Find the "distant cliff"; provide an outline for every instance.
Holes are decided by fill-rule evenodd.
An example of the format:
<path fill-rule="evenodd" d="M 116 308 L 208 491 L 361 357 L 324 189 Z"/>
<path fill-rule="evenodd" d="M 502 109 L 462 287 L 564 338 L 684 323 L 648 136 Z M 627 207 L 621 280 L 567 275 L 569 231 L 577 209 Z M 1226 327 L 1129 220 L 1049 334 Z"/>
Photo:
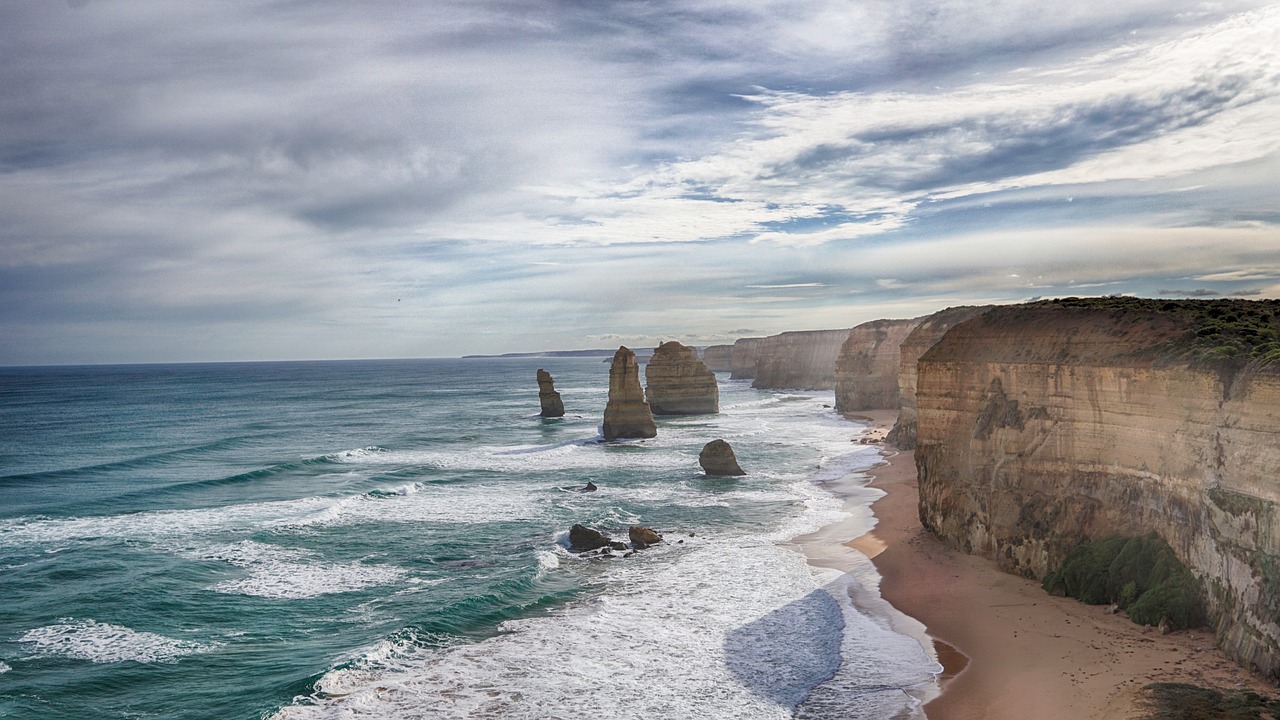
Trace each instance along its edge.
<path fill-rule="evenodd" d="M 701 358 L 703 362 L 708 368 L 714 372 L 728 372 L 732 371 L 732 345 L 713 345 L 707 347 L 703 350 Z"/>
<path fill-rule="evenodd" d="M 850 329 L 787 332 L 762 339 L 756 348 L 753 388 L 790 388 L 808 390 L 832 390 L 835 384 L 835 363 L 842 345 L 849 334 Z"/>
<path fill-rule="evenodd" d="M 941 339 L 946 332 L 956 324 L 987 311 L 991 306 L 959 306 L 946 309 L 925 317 L 902 342 L 899 351 L 898 386 L 899 396 L 899 414 L 894 426 L 886 437 L 886 441 L 904 450 L 914 449 L 916 442 L 916 402 L 917 364 L 921 356 Z"/>
<path fill-rule="evenodd" d="M 751 337 L 753 338 L 742 338 L 735 341 L 731 351 L 731 379 L 751 379 L 755 377 L 757 351 L 760 344 L 765 338 Z"/>
<path fill-rule="evenodd" d="M 1206 602 L 1221 645 L 1229 655 L 1275 679 L 1280 677 L 1280 423 L 1280 301 L 1171 301 L 1107 298 L 997 307 L 954 326 L 919 359 L 917 393 L 920 514 L 923 524 L 952 546 L 994 558 L 1003 569 L 1037 579 L 1059 564 L 1067 550 L 1089 537 L 1157 533 L 1208 587 Z"/>
<path fill-rule="evenodd" d="M 844 412 L 871 409 L 898 408 L 899 399 L 900 346 L 920 322 L 921 318 L 904 320 L 875 320 L 853 327 L 841 347 L 834 369 L 835 409 Z"/>

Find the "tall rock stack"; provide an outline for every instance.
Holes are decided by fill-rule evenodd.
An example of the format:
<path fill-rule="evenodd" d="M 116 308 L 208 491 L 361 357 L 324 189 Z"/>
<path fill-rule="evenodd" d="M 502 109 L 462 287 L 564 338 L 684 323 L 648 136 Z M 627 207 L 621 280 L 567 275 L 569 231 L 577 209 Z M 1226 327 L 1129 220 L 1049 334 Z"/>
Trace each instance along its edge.
<path fill-rule="evenodd" d="M 695 349 L 674 341 L 659 344 L 645 370 L 646 382 L 646 398 L 653 414 L 658 415 L 718 414 L 718 388 L 715 375 L 698 357 Z"/>
<path fill-rule="evenodd" d="M 622 345 L 614 355 L 611 366 L 608 399 L 604 415 L 603 434 L 605 440 L 624 438 L 648 438 L 656 436 L 656 427 L 649 404 L 645 400 L 639 377 L 639 366 L 633 351 Z"/>
<path fill-rule="evenodd" d="M 565 413 L 564 406 L 560 394 L 554 390 L 553 377 L 543 369 L 537 369 L 537 380 L 539 387 L 539 396 L 542 417 L 562 417 Z"/>
<path fill-rule="evenodd" d="M 835 409 L 842 412 L 876 409 L 897 409 L 899 401 L 900 346 L 920 322 L 921 318 L 906 320 L 875 320 L 855 326 L 849 333 L 841 348 L 835 367 Z"/>

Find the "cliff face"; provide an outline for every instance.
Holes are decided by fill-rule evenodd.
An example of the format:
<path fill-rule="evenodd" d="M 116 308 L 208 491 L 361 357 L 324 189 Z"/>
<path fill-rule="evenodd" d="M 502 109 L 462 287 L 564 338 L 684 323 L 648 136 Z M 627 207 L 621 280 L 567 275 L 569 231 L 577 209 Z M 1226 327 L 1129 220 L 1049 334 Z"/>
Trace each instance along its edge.
<path fill-rule="evenodd" d="M 718 414 L 718 388 L 715 374 L 698 358 L 696 350 L 675 341 L 661 343 L 655 351 L 645 370 L 646 384 L 646 398 L 654 415 Z"/>
<path fill-rule="evenodd" d="M 835 408 L 843 412 L 869 409 L 898 408 L 899 398 L 900 346 L 920 322 L 921 318 L 905 320 L 876 320 L 858 325 L 850 331 L 839 352 L 834 371 Z"/>
<path fill-rule="evenodd" d="M 733 344 L 731 352 L 731 379 L 751 379 L 755 377 L 756 362 L 757 352 L 760 344 L 766 338 L 740 338 Z"/>
<path fill-rule="evenodd" d="M 603 434 L 605 441 L 620 438 L 650 438 L 656 436 L 656 427 L 649 405 L 644 399 L 644 393 L 639 380 L 639 366 L 634 353 L 624 346 L 616 351 L 610 369 L 609 391 L 603 422 Z"/>
<path fill-rule="evenodd" d="M 728 372 L 732 371 L 732 345 L 713 345 L 705 348 L 702 354 L 702 361 L 712 372 Z"/>
<path fill-rule="evenodd" d="M 850 333 L 849 329 L 835 330 L 803 331 L 788 332 L 763 338 L 756 349 L 754 381 L 751 387 L 760 388 L 790 388 L 808 390 L 832 390 L 835 384 L 835 364 L 842 345 Z M 737 360 L 735 347 L 735 365 Z"/>
<path fill-rule="evenodd" d="M 987 311 L 991 306 L 960 306 L 946 309 L 925 317 L 902 342 L 899 351 L 898 387 L 899 397 L 899 414 L 894 426 L 886 437 L 886 441 L 904 450 L 914 449 L 916 443 L 917 421 L 916 401 L 917 365 L 920 357 L 937 343 L 950 328 L 959 323 Z"/>
<path fill-rule="evenodd" d="M 1206 585 L 1208 610 L 1223 649 L 1243 664 L 1280 679 L 1280 485 L 1280 368 L 1260 362 L 1195 366 L 1169 352 L 1206 331 L 1180 316 L 1159 312 L 1034 305 L 995 308 L 955 326 L 918 360 L 917 415 L 921 522 L 950 545 L 994 558 L 1005 570 L 1037 579 L 1059 564 L 1068 549 L 1088 538 L 1156 532 Z M 1280 331 L 1280 311 L 1273 322 Z"/>

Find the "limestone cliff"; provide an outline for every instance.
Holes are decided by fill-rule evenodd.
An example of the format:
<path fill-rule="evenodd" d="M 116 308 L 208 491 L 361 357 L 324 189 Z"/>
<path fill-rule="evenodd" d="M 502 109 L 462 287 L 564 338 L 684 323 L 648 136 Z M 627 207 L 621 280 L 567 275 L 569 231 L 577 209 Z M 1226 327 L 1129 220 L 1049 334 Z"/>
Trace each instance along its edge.
<path fill-rule="evenodd" d="M 806 390 L 832 390 L 835 384 L 835 364 L 842 345 L 850 333 L 849 329 L 833 330 L 803 331 L 787 332 L 762 339 L 756 349 L 756 366 L 752 388 L 790 388 Z"/>
<path fill-rule="evenodd" d="M 956 324 L 987 311 L 992 306 L 958 306 L 943 310 L 925 317 L 903 341 L 900 347 L 900 357 L 898 374 L 899 414 L 894 426 L 886 437 L 886 441 L 904 450 L 914 449 L 916 442 L 916 400 L 917 364 L 920 357 L 943 337 L 946 332 Z"/>
<path fill-rule="evenodd" d="M 874 320 L 854 327 L 842 345 L 835 366 L 835 408 L 843 412 L 872 409 L 898 408 L 899 398 L 900 346 L 920 322 L 921 318 L 905 320 Z"/>
<path fill-rule="evenodd" d="M 699 358 L 695 349 L 675 341 L 663 342 L 654 352 L 645 369 L 646 385 L 646 398 L 654 415 L 714 414 L 719 412 L 718 401 L 718 388 L 715 375 Z"/>
<path fill-rule="evenodd" d="M 733 368 L 732 365 L 732 345 L 714 345 L 704 348 L 702 355 L 702 361 L 712 372 L 731 372 Z"/>
<path fill-rule="evenodd" d="M 562 417 L 565 413 L 563 402 L 559 393 L 554 390 L 554 384 L 552 376 L 543 369 L 538 369 L 536 375 L 539 388 L 539 397 L 542 417 Z"/>
<path fill-rule="evenodd" d="M 921 523 L 952 546 L 992 557 L 1007 571 L 1038 578 L 1057 565 L 1068 549 L 1088 538 L 1156 532 L 1208 587 L 1207 605 L 1222 648 L 1241 663 L 1280 679 L 1280 478 L 1280 301 L 1158 301 L 1118 298 L 998 307 L 956 325 L 919 359 L 916 392 Z"/>
<path fill-rule="evenodd" d="M 649 405 L 644 399 L 644 393 L 639 380 L 639 366 L 633 351 L 623 346 L 616 351 L 610 369 L 610 378 L 608 396 L 603 423 L 603 436 L 606 441 L 621 438 L 650 438 L 656 436 L 656 427 Z"/>
<path fill-rule="evenodd" d="M 731 379 L 751 379 L 755 376 L 757 350 L 760 344 L 765 338 L 751 337 L 753 338 L 740 338 L 734 342 L 731 353 Z"/>

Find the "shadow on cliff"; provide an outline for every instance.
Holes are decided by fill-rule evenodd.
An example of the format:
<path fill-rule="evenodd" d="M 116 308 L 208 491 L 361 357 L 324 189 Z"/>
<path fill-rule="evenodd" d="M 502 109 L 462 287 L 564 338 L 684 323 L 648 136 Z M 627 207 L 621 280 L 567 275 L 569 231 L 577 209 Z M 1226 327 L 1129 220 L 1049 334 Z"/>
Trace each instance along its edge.
<path fill-rule="evenodd" d="M 812 688 L 834 676 L 841 663 L 841 638 L 844 625 L 841 609 L 829 593 L 818 589 L 801 598 L 770 612 L 757 620 L 729 632 L 724 643 L 726 665 L 731 675 L 750 691 L 783 707 L 792 708 L 804 700 Z"/>

